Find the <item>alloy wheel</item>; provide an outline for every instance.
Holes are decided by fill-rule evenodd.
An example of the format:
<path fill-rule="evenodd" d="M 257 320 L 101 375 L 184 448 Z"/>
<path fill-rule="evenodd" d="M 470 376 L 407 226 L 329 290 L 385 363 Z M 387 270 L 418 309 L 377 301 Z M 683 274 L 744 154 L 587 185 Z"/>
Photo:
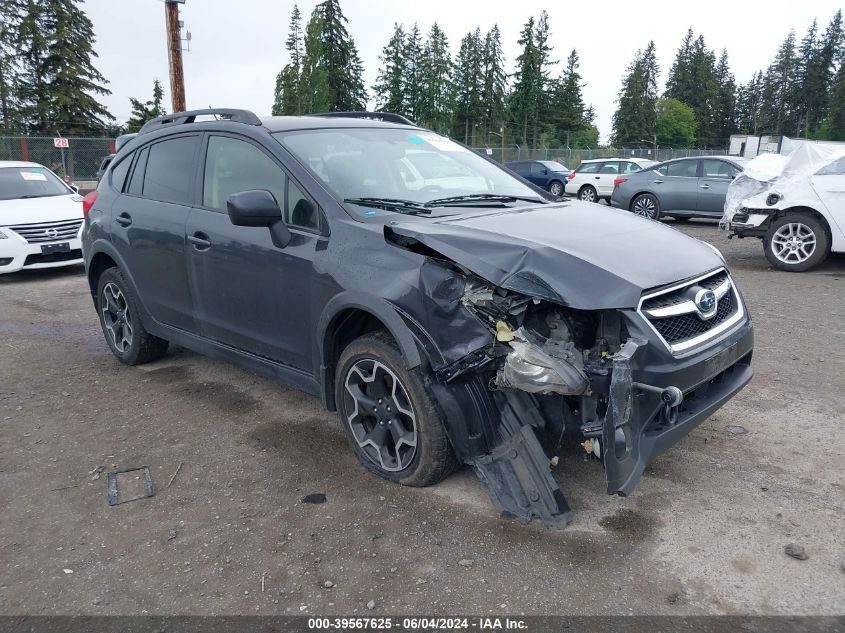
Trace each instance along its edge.
<path fill-rule="evenodd" d="M 648 196 L 643 196 L 636 199 L 632 210 L 635 214 L 648 219 L 654 219 L 657 208 L 654 199 Z"/>
<path fill-rule="evenodd" d="M 816 235 L 810 227 L 800 222 L 791 222 L 780 227 L 771 238 L 771 244 L 772 252 L 779 261 L 788 264 L 799 264 L 808 260 L 816 250 Z"/>
<path fill-rule="evenodd" d="M 595 190 L 590 187 L 586 187 L 581 191 L 580 198 L 582 201 L 595 202 L 596 200 L 596 194 Z"/>
<path fill-rule="evenodd" d="M 549 190 L 550 193 L 555 196 L 560 196 L 563 191 L 563 186 L 558 182 L 553 182 L 550 187 Z"/>
<path fill-rule="evenodd" d="M 367 458 L 385 471 L 396 472 L 406 469 L 412 462 L 416 454 L 418 436 L 415 415 L 407 391 L 393 371 L 375 359 L 360 359 L 349 369 L 344 380 L 345 397 L 344 410 L 347 423 L 355 440 Z"/>
<path fill-rule="evenodd" d="M 116 284 L 109 282 L 103 287 L 101 305 L 104 326 L 111 338 L 115 349 L 120 353 L 125 353 L 132 344 L 133 328 L 131 316 L 126 299 L 122 291 Z"/>

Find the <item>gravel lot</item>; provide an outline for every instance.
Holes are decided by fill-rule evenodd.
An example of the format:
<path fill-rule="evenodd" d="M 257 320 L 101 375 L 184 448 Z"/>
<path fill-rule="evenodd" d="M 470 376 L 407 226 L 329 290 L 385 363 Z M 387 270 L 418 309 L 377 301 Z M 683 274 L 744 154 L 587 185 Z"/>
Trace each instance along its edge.
<path fill-rule="evenodd" d="M 321 410 L 318 400 L 220 362 L 177 349 L 160 362 L 136 368 L 119 365 L 104 344 L 81 268 L 0 276 L 0 614 L 490 614 L 845 614 L 845 417 L 842 410 L 845 369 L 845 258 L 834 258 L 812 273 L 793 275 L 769 270 L 758 240 L 730 241 L 710 222 L 682 227 L 722 249 L 750 305 L 756 326 L 755 377 L 750 387 L 649 468 L 636 492 L 626 499 L 604 495 L 602 466 L 572 449 L 563 453 L 555 475 L 577 515 L 564 532 L 498 518 L 475 475 L 465 470 L 431 489 L 406 489 L 371 476 L 356 463 L 334 415 Z M 158 495 L 116 507 L 107 506 L 105 471 L 148 464 Z M 800 561 L 783 554 L 791 541 L 804 547 L 809 558 Z M 324 493 L 328 500 L 319 506 L 299 502 L 309 493 Z M 728 425 L 743 425 L 746 434 L 727 433 Z"/>

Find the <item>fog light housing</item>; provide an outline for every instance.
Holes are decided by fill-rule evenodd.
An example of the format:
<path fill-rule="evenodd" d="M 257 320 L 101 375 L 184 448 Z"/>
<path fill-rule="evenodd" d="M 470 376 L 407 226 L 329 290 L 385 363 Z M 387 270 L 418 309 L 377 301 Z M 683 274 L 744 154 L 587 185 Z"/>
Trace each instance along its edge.
<path fill-rule="evenodd" d="M 781 200 L 782 196 L 776 193 L 770 193 L 766 199 L 766 203 L 768 206 L 772 206 L 776 204 Z"/>

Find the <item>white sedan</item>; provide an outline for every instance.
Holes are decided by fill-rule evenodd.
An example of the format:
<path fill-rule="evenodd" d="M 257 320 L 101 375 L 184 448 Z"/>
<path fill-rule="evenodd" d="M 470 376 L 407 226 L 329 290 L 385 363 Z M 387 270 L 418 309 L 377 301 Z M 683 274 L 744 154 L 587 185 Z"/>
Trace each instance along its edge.
<path fill-rule="evenodd" d="M 36 163 L 24 162 L 0 161 L 0 274 L 14 272 L 24 269 L 50 268 L 83 263 L 80 236 L 83 220 L 82 197 L 47 168 Z"/>

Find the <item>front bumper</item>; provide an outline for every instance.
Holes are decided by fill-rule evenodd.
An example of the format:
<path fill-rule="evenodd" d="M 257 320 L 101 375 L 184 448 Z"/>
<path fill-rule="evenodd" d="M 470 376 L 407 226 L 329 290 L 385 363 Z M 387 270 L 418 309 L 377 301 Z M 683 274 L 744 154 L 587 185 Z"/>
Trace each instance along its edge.
<path fill-rule="evenodd" d="M 685 436 L 739 392 L 752 379 L 753 324 L 747 319 L 718 340 L 701 351 L 696 351 L 681 357 L 670 355 L 663 346 L 643 338 L 632 338 L 614 358 L 608 394 L 608 408 L 602 428 L 602 439 L 608 494 L 628 495 L 636 486 L 646 466 Z M 671 409 L 661 398 L 659 390 L 676 386 L 684 395 L 683 403 Z M 639 385 L 657 388 L 644 389 Z"/>
<path fill-rule="evenodd" d="M 762 237 L 768 228 L 774 210 L 758 209 L 745 209 L 743 208 L 735 212 L 728 222 L 727 225 L 728 230 L 740 237 L 749 236 Z"/>
<path fill-rule="evenodd" d="M 79 233 L 73 239 L 61 239 L 54 242 L 47 242 L 29 243 L 22 237 L 6 227 L 0 227 L 8 239 L 0 239 L 0 274 L 17 272 L 21 270 L 53 268 L 83 263 L 82 247 Z M 68 243 L 68 251 L 47 253 L 43 252 L 42 246 L 49 246 L 62 243 Z"/>

